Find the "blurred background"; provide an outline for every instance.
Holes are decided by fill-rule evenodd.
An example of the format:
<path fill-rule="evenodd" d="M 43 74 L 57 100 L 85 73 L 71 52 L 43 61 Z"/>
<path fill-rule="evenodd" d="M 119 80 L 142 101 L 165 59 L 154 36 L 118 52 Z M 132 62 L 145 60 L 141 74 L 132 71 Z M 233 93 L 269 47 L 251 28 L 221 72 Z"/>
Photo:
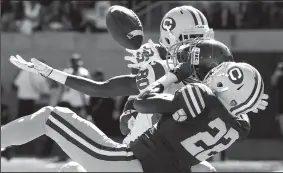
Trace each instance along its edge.
<path fill-rule="evenodd" d="M 283 2 L 263 1 L 164 1 L 143 1 L 139 0 L 117 1 L 54 1 L 50 0 L 30 1 L 2 0 L 1 5 L 1 125 L 20 117 L 34 112 L 44 106 L 49 105 L 57 105 L 69 107 L 83 117 L 94 123 L 109 136 L 120 142 L 123 137 L 119 129 L 119 117 L 127 98 L 123 97 L 111 98 L 98 98 L 90 97 L 37 75 L 33 75 L 19 70 L 9 62 L 9 56 L 18 54 L 27 59 L 34 57 L 38 58 L 55 68 L 74 74 L 102 81 L 117 75 L 128 74 L 130 71 L 122 58 L 128 53 L 113 40 L 107 32 L 105 17 L 108 8 L 112 5 L 121 5 L 132 9 L 140 18 L 143 24 L 145 32 L 144 43 L 150 38 L 157 43 L 159 36 L 159 25 L 164 14 L 174 7 L 182 5 L 191 5 L 202 11 L 209 21 L 210 27 L 214 29 L 216 39 L 225 43 L 232 51 L 236 61 L 243 61 L 251 64 L 257 68 L 262 75 L 265 83 L 265 92 L 270 95 L 269 105 L 266 111 L 250 116 L 252 127 L 251 132 L 247 140 L 236 144 L 212 160 L 213 165 L 220 171 L 271 171 L 279 169 L 283 170 L 283 18 Z M 36 140 L 19 147 L 13 147 L 1 153 L 1 171 L 57 171 L 62 164 L 66 162 L 68 158 L 57 145 L 47 137 L 43 136 Z"/>

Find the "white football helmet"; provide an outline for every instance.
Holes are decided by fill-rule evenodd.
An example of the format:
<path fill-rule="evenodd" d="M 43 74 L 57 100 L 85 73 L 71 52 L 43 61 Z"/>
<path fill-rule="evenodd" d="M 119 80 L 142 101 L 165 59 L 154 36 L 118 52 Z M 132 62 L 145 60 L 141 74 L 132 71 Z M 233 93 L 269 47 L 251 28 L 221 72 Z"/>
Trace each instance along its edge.
<path fill-rule="evenodd" d="M 219 65 L 211 70 L 205 77 L 204 82 L 207 86 L 211 88 L 214 93 L 226 108 L 231 114 L 236 116 L 247 113 L 256 109 L 259 105 L 264 96 L 264 84 L 261 76 L 259 72 L 252 66 L 246 63 L 224 62 Z"/>
<path fill-rule="evenodd" d="M 214 34 L 213 30 L 209 28 L 207 20 L 203 13 L 197 9 L 191 6 L 187 6 L 183 5 L 185 6 L 176 7 L 172 9 L 168 12 L 164 16 L 160 25 L 160 43 L 163 45 L 170 51 L 170 48 L 177 43 L 187 40 L 187 41 L 193 39 L 200 37 L 198 38 L 214 38 Z"/>

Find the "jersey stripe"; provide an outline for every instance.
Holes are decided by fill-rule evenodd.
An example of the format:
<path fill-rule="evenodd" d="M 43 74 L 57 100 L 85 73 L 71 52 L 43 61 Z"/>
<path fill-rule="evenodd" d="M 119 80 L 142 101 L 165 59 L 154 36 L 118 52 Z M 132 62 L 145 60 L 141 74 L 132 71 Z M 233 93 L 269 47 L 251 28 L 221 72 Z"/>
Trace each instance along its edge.
<path fill-rule="evenodd" d="M 48 119 L 46 123 L 48 126 L 58 133 L 63 137 L 74 145 L 75 145 L 82 150 L 92 156 L 98 159 L 110 161 L 119 161 L 134 160 L 135 158 L 132 152 L 126 147 L 117 148 L 105 146 L 98 143 L 94 141 L 81 132 L 68 122 L 60 116 L 54 112 L 51 112 L 51 114 Z"/>
<path fill-rule="evenodd" d="M 192 88 L 192 86 L 187 86 L 188 92 L 191 97 L 190 98 L 190 99 L 192 102 L 197 113 L 198 114 L 202 113 L 201 112 L 200 106 L 199 105 L 197 101 L 197 97 L 195 96 L 198 96 L 194 94 Z"/>
<path fill-rule="evenodd" d="M 198 115 L 198 113 L 193 103 L 192 98 L 192 97 L 189 92 L 187 87 L 186 85 L 185 89 L 186 87 L 185 92 L 187 95 L 188 100 L 193 111 L 194 111 L 195 115 Z"/>
<path fill-rule="evenodd" d="M 203 110 L 205 107 L 205 103 L 202 95 L 198 87 L 193 87 L 192 89 L 194 93 L 194 94 L 198 96 L 198 99 L 197 99 L 199 106 L 200 104 Z"/>
<path fill-rule="evenodd" d="M 182 95 L 183 95 L 183 99 L 185 100 L 186 105 L 189 110 L 189 111 L 193 118 L 197 116 L 196 115 L 193 110 L 189 101 L 187 95 L 185 91 L 185 89 L 181 89 Z"/>

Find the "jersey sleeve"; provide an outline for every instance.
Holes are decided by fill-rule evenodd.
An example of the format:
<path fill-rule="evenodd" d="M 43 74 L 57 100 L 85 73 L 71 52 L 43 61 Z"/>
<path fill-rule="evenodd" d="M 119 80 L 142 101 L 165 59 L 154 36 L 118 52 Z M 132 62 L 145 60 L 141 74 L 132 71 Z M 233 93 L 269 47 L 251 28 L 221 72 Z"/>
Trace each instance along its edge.
<path fill-rule="evenodd" d="M 187 119 L 189 120 L 203 115 L 206 110 L 206 101 L 205 96 L 207 93 L 201 88 L 200 87 L 189 84 L 188 84 L 175 92 L 174 101 L 173 99 L 173 104 L 176 105 L 176 113 L 180 115 L 184 114 L 187 115 Z"/>

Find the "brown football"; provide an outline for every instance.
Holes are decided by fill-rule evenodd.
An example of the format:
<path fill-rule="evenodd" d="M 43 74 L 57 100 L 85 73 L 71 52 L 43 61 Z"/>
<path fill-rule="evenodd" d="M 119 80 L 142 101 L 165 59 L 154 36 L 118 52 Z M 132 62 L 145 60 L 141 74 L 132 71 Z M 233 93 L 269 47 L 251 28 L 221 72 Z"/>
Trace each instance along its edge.
<path fill-rule="evenodd" d="M 115 5 L 110 7 L 107 13 L 106 18 L 107 29 L 110 34 L 115 41 L 122 46 L 129 49 L 136 50 L 140 48 L 142 44 L 144 35 L 143 31 L 143 27 L 140 20 L 136 14 L 131 10 L 122 6 Z"/>

